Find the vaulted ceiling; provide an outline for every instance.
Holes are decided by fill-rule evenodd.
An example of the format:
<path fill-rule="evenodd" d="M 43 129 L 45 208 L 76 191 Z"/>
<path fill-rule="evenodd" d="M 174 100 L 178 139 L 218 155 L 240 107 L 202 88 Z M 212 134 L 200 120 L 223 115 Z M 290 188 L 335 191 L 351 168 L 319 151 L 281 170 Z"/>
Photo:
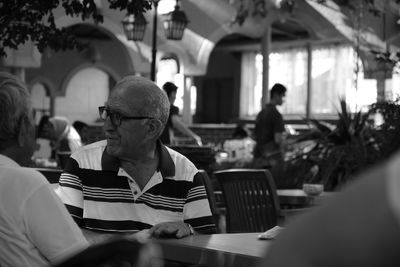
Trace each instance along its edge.
<path fill-rule="evenodd" d="M 265 33 L 268 25 L 271 25 L 271 33 L 272 49 L 311 43 L 355 42 L 355 31 L 352 25 L 354 21 L 354 14 L 344 9 L 332 0 L 327 0 L 323 5 L 314 0 L 296 0 L 293 11 L 289 12 L 276 8 L 271 1 L 266 1 L 266 16 L 249 16 L 242 25 L 234 22 L 238 9 L 238 3 L 252 4 L 258 1 L 242 0 L 180 0 L 181 9 L 184 10 L 190 22 L 181 41 L 172 41 L 165 38 L 162 28 L 162 17 L 159 13 L 157 29 L 157 40 L 158 58 L 165 54 L 175 54 L 183 64 L 185 75 L 202 75 L 206 71 L 210 53 L 217 45 L 231 49 L 247 49 L 260 50 L 260 40 Z M 120 41 L 126 46 L 131 57 L 137 64 L 136 69 L 144 71 L 148 69 L 148 65 L 151 58 L 152 31 L 154 26 L 152 22 L 154 13 L 150 11 L 145 14 L 148 22 L 147 32 L 143 42 L 133 42 L 126 40 L 121 23 L 125 13 L 104 8 L 101 11 L 105 17 L 103 25 L 99 25 L 100 31 L 83 25 L 75 26 L 74 31 L 79 35 L 97 39 L 106 39 L 111 37 Z M 395 48 L 400 40 L 397 27 L 398 7 L 390 0 L 383 0 L 377 2 L 386 3 L 382 7 L 385 15 L 380 17 L 368 16 L 363 18 L 362 39 L 361 48 L 365 51 L 370 49 L 381 50 L 388 48 L 387 41 Z M 57 22 L 63 26 L 75 25 L 78 21 L 64 17 L 60 17 Z M 109 6 L 103 3 L 102 7 Z M 250 12 L 251 6 L 247 6 Z"/>

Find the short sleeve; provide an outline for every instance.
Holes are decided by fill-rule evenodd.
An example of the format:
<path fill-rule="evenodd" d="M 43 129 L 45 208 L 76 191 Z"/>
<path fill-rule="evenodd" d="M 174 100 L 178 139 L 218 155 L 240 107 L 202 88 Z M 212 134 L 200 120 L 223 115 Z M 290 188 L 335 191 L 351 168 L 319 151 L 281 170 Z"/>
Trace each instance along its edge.
<path fill-rule="evenodd" d="M 212 217 L 210 206 L 207 195 L 204 183 L 199 172 L 194 176 L 192 186 L 189 190 L 184 208 L 184 218 L 185 222 L 189 223 L 196 231 L 204 234 L 207 233 L 216 233 L 216 227 L 213 216 Z"/>
<path fill-rule="evenodd" d="M 29 196 L 23 209 L 23 219 L 26 226 L 28 236 L 39 250 L 49 261 L 53 263 L 81 250 L 88 246 L 88 244 L 81 231 L 68 213 L 65 207 L 49 185 L 43 184 Z"/>
<path fill-rule="evenodd" d="M 76 223 L 80 226 L 82 226 L 83 214 L 83 189 L 82 182 L 79 176 L 79 167 L 75 159 L 71 158 L 68 161 L 64 170 L 60 177 L 59 184 L 58 188 L 56 189 L 56 193 L 65 205 L 69 212 L 72 216 Z"/>
<path fill-rule="evenodd" d="M 274 129 L 273 132 L 276 133 L 281 133 L 285 131 L 284 121 L 283 120 L 283 116 L 277 111 L 273 125 Z"/>
<path fill-rule="evenodd" d="M 170 111 L 170 116 L 175 115 L 179 115 L 179 108 L 175 106 L 171 106 Z"/>

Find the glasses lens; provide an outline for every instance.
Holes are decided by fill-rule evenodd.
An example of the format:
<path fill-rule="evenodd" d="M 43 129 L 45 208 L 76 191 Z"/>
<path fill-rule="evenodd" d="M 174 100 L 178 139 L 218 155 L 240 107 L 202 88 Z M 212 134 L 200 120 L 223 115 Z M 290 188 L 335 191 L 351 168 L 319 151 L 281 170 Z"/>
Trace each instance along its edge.
<path fill-rule="evenodd" d="M 104 122 L 107 119 L 108 115 L 108 113 L 105 106 L 102 106 L 98 108 L 99 112 L 99 113 L 100 120 L 101 118 Z"/>
<path fill-rule="evenodd" d="M 99 112 L 100 118 L 104 121 L 106 121 L 109 116 L 111 123 L 115 126 L 119 126 L 121 122 L 121 117 L 122 117 L 120 113 L 110 111 L 107 107 L 104 106 L 100 107 L 99 108 Z"/>

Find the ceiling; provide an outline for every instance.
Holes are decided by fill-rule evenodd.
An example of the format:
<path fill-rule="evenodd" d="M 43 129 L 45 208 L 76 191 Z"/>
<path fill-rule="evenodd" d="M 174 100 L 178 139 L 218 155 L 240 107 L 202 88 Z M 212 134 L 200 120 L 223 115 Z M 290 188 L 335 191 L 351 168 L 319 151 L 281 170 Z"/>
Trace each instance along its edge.
<path fill-rule="evenodd" d="M 260 50 L 261 39 L 265 36 L 267 25 L 271 26 L 271 37 L 272 49 L 285 46 L 319 42 L 351 42 L 354 38 L 354 30 L 349 23 L 352 19 L 351 14 L 346 14 L 334 1 L 329 0 L 323 5 L 311 0 L 297 0 L 294 12 L 285 12 L 272 6 L 268 7 L 267 15 L 263 17 L 254 17 L 250 16 L 240 25 L 234 22 L 238 10 L 234 3 L 253 3 L 253 0 L 182 0 L 180 3 L 190 22 L 181 41 L 171 41 L 166 39 L 162 30 L 162 16 L 159 14 L 157 38 L 157 46 L 159 57 L 163 54 L 173 54 L 177 56 L 185 67 L 186 75 L 200 75 L 205 72 L 211 51 L 216 48 L 243 50 L 249 49 Z M 145 61 L 150 62 L 151 58 L 152 31 L 154 26 L 152 20 L 154 12 L 150 11 L 145 14 L 148 22 L 149 22 L 143 42 L 130 42 L 126 40 L 120 20 L 126 15 L 122 12 L 103 8 L 105 20 L 101 26 L 63 21 L 78 37 L 99 40 L 106 40 L 117 39 L 124 43 L 132 57 L 137 61 Z M 376 18 L 370 18 L 365 22 L 368 29 L 366 33 L 366 49 L 373 47 L 382 47 L 383 42 L 379 32 L 382 23 Z M 396 24 L 392 21 L 398 17 L 398 13 L 389 12 L 390 18 L 388 24 Z M 392 30 L 387 30 L 387 37 L 392 39 L 399 34 Z M 103 7 L 108 5 L 103 3 Z"/>

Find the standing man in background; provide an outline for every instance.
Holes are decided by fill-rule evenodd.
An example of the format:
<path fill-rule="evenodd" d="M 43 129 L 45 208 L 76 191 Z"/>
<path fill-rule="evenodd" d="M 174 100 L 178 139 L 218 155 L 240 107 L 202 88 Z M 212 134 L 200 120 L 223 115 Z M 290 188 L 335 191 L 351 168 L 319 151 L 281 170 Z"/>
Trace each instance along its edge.
<path fill-rule="evenodd" d="M 181 120 L 179 114 L 179 108 L 174 105 L 176 97 L 178 87 L 174 84 L 170 82 L 166 82 L 162 88 L 167 94 L 170 104 L 170 111 L 168 120 L 165 128 L 160 138 L 163 143 L 169 145 L 172 143 L 173 137 L 173 129 L 176 129 L 186 136 L 190 137 L 190 138 L 194 139 L 197 145 L 201 146 L 202 144 L 201 138 L 187 127 Z"/>
<path fill-rule="evenodd" d="M 283 148 L 285 128 L 283 118 L 279 111 L 277 110 L 276 106 L 284 104 L 283 103 L 287 88 L 281 84 L 277 83 L 271 88 L 270 95 L 270 102 L 264 106 L 264 107 L 259 113 L 256 118 L 254 134 L 256 144 L 253 153 L 255 164 L 259 167 L 272 167 L 283 161 Z"/>

